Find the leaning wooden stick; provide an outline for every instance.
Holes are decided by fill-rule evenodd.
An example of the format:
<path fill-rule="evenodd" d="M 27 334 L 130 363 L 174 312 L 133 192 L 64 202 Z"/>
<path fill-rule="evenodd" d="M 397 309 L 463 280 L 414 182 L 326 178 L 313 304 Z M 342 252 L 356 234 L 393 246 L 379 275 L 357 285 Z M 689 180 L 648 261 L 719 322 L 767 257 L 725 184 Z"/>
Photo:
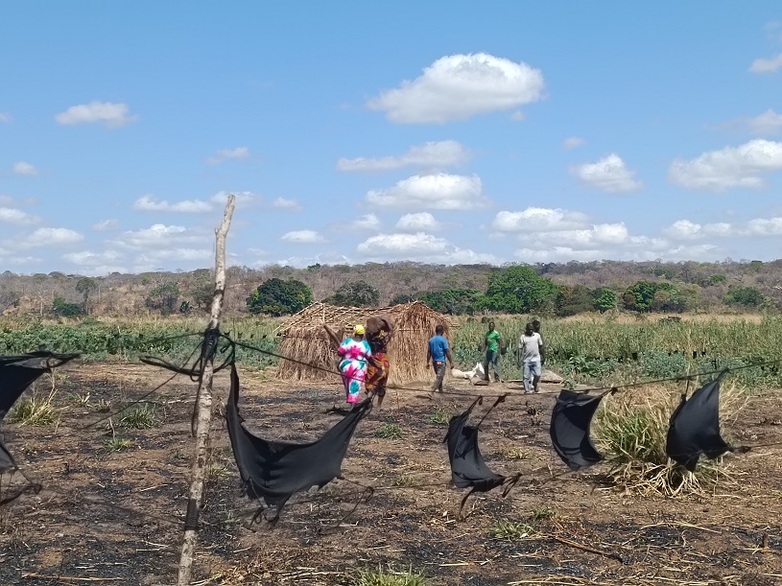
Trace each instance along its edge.
<path fill-rule="evenodd" d="M 611 558 L 623 563 L 623 559 L 618 553 L 598 549 L 585 545 L 560 537 L 553 535 L 549 535 L 550 538 L 564 545 L 599 555 Z"/>
<path fill-rule="evenodd" d="M 177 586 L 189 586 L 197 537 L 198 523 L 203 497 L 204 481 L 207 467 L 209 438 L 212 412 L 212 385 L 214 370 L 213 353 L 206 350 L 210 342 L 208 334 L 219 330 L 220 317 L 225 289 L 226 240 L 235 205 L 235 197 L 232 193 L 227 199 L 224 215 L 216 234 L 215 287 L 212 301 L 210 321 L 204 343 L 204 359 L 203 370 L 199 380 L 197 399 L 196 441 L 194 458 L 191 471 L 191 478 L 183 542 L 179 566 Z"/>

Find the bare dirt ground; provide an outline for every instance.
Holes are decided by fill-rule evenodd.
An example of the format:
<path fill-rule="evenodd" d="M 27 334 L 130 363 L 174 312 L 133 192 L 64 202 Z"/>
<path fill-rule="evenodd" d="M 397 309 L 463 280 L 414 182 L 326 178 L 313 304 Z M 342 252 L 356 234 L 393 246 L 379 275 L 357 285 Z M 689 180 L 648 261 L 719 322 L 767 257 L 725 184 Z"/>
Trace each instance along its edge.
<path fill-rule="evenodd" d="M 515 384 L 471 387 L 467 381 L 450 381 L 451 389 L 474 394 L 514 393 L 483 422 L 480 443 L 489 466 L 500 473 L 522 472 L 522 480 L 505 500 L 497 490 L 468 500 L 465 521 L 455 517 L 463 492 L 448 486 L 450 475 L 444 438 L 447 426 L 430 420 L 439 411 L 452 415 L 470 405 L 471 397 L 390 390 L 382 411 L 374 410 L 358 427 L 342 469 L 346 479 L 377 488 L 372 498 L 343 520 L 362 496 L 360 487 L 340 479 L 320 490 L 293 497 L 275 528 L 247 527 L 256 505 L 239 496 L 238 479 L 223 420 L 214 418 L 212 461 L 193 580 L 203 584 L 324 585 L 349 584 L 357 569 L 411 568 L 428 576 L 427 584 L 488 586 L 512 584 L 669 584 L 762 586 L 782 583 L 782 449 L 768 447 L 729 457 L 738 482 L 720 486 L 712 494 L 671 499 L 642 497 L 600 485 L 593 476 L 573 474 L 550 478 L 566 470 L 551 448 L 547 425 L 558 387 L 547 387 L 542 394 L 524 398 Z M 26 494 L 0 510 L 0 584 L 49 585 L 76 584 L 174 584 L 187 496 L 191 451 L 190 418 L 196 385 L 180 376 L 152 397 L 160 422 L 152 429 L 121 429 L 113 417 L 116 435 L 133 440 L 130 448 L 113 452 L 106 446 L 111 434 L 106 421 L 84 428 L 102 417 L 107 402 L 114 408 L 142 395 L 167 378 L 167 373 L 145 365 L 71 364 L 58 371 L 56 378 L 60 425 L 39 427 L 4 424 L 5 439 L 21 466 L 44 487 L 39 494 Z M 323 412 L 342 399 L 339 385 L 294 385 L 239 370 L 243 386 L 241 408 L 250 429 L 270 439 L 312 440 L 339 418 Z M 738 421 L 727 429 L 731 436 L 749 445 L 782 442 L 782 396 L 777 393 L 751 399 Z M 505 540 L 494 535 L 493 528 L 506 523 L 529 523 L 534 531 Z M 216 405 L 224 403 L 229 385 L 226 373 L 216 378 Z M 394 438 L 377 437 L 386 424 L 397 424 L 404 435 Z M 39 392 L 46 391 L 48 380 L 40 380 Z"/>

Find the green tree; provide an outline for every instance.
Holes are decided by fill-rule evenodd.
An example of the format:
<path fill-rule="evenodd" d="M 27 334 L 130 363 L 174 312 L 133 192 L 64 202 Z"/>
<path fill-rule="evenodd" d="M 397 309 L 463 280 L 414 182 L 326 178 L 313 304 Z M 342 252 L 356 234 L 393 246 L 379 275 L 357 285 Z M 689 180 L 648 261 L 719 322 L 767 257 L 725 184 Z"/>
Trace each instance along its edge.
<path fill-rule="evenodd" d="M 190 294 L 196 307 L 203 311 L 210 311 L 211 306 L 214 294 L 214 282 L 209 280 L 208 278 L 199 278 L 191 287 Z"/>
<path fill-rule="evenodd" d="M 326 302 L 334 305 L 360 307 L 370 307 L 377 306 L 380 296 L 379 291 L 367 283 L 363 280 L 353 282 L 345 283 L 330 297 L 326 299 Z"/>
<path fill-rule="evenodd" d="M 593 291 L 588 287 L 581 285 L 575 285 L 573 286 L 560 286 L 557 294 L 556 301 L 555 311 L 558 316 L 569 316 L 596 310 Z"/>
<path fill-rule="evenodd" d="M 616 293 L 613 289 L 606 287 L 602 287 L 595 290 L 593 294 L 594 296 L 594 304 L 596 309 L 601 312 L 609 311 L 616 308 L 618 304 L 618 298 Z"/>
<path fill-rule="evenodd" d="M 623 304 L 626 309 L 639 312 L 646 312 L 650 311 L 653 303 L 655 294 L 657 290 L 655 283 L 641 280 L 637 282 L 626 290 L 622 298 Z"/>
<path fill-rule="evenodd" d="M 484 302 L 484 296 L 482 292 L 476 289 L 456 288 L 452 288 L 441 291 L 432 291 L 424 293 L 419 296 L 419 300 L 423 302 L 433 310 L 449 314 L 472 314 L 481 309 Z"/>
<path fill-rule="evenodd" d="M 696 307 L 699 301 L 699 294 L 700 288 L 696 285 L 679 285 L 667 282 L 653 283 L 646 281 L 639 281 L 632 286 L 628 288 L 623 296 L 623 304 L 628 309 L 640 312 L 682 312 Z"/>
<path fill-rule="evenodd" d="M 52 312 L 56 315 L 62 317 L 75 317 L 84 314 L 82 304 L 66 302 L 62 297 L 56 297 L 53 302 Z"/>
<path fill-rule="evenodd" d="M 266 281 L 255 290 L 246 301 L 248 311 L 253 314 L 264 314 L 277 316 L 296 313 L 311 304 L 313 300 L 310 288 L 304 283 L 294 279 L 284 280 L 277 278 L 273 278 Z"/>
<path fill-rule="evenodd" d="M 741 305 L 747 307 L 758 307 L 764 304 L 765 299 L 762 293 L 757 289 L 753 287 L 732 288 L 725 296 L 724 302 L 730 305 Z"/>
<path fill-rule="evenodd" d="M 82 277 L 77 282 L 75 286 L 76 291 L 82 294 L 83 298 L 83 310 L 85 314 L 89 314 L 89 297 L 92 292 L 98 288 L 97 283 L 92 279 L 88 277 Z"/>
<path fill-rule="evenodd" d="M 493 311 L 511 313 L 544 313 L 551 310 L 554 306 L 558 289 L 557 285 L 550 279 L 539 276 L 532 267 L 520 265 L 514 265 L 506 269 L 493 272 L 489 277 L 486 299 L 486 307 Z"/>
<path fill-rule="evenodd" d="M 680 291 L 677 287 L 670 283 L 655 283 L 655 290 L 650 309 L 651 311 L 660 312 L 682 312 L 685 308 L 685 303 Z"/>
<path fill-rule="evenodd" d="M 178 283 L 172 281 L 168 281 L 158 285 L 151 290 L 145 301 L 147 307 L 157 310 L 166 315 L 174 313 L 178 310 L 178 302 L 180 291 Z"/>
<path fill-rule="evenodd" d="M 409 294 L 398 294 L 392 298 L 391 303 L 393 305 L 410 303 L 416 299 L 413 296 Z"/>

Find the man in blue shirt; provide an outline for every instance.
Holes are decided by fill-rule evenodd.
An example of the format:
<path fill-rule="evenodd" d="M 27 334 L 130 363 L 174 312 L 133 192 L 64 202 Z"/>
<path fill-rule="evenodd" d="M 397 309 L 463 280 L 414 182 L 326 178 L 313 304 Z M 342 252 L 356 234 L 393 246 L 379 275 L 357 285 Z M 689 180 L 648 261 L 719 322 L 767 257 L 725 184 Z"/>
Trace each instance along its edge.
<path fill-rule="evenodd" d="M 446 358 L 453 369 L 453 361 L 447 339 L 444 336 L 444 327 L 441 325 L 436 325 L 435 334 L 428 342 L 427 361 L 427 368 L 431 362 L 436 375 L 436 380 L 432 387 L 433 391 L 443 392 L 443 382 L 446 370 Z"/>

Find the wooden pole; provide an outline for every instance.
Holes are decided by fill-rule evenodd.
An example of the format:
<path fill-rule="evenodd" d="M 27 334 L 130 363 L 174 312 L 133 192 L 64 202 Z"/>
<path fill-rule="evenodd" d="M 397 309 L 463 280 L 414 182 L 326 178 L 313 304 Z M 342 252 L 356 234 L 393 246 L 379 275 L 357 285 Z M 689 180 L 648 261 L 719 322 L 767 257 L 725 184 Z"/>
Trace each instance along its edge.
<path fill-rule="evenodd" d="M 189 586 L 197 537 L 199 515 L 202 506 L 204 482 L 208 459 L 208 449 L 212 410 L 212 384 L 214 372 L 213 355 L 208 355 L 198 386 L 195 455 L 191 470 L 191 480 L 179 568 L 177 586 Z M 215 283 L 208 331 L 219 330 L 220 317 L 225 289 L 226 239 L 235 206 L 235 196 L 231 193 L 227 199 L 224 215 L 221 223 L 216 232 Z"/>

